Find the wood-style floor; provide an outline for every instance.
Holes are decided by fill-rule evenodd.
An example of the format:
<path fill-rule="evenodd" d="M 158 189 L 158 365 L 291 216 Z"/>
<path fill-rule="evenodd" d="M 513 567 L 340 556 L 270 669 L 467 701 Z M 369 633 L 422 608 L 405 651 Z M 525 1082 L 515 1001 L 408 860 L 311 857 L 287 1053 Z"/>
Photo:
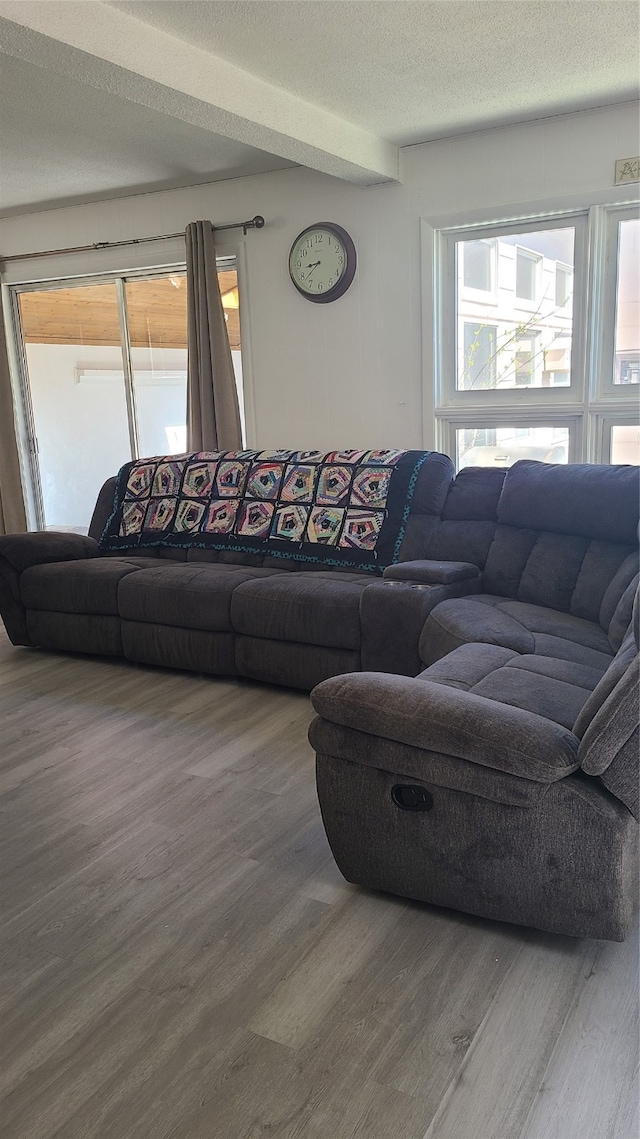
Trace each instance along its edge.
<path fill-rule="evenodd" d="M 311 709 L 306 695 L 260 685 L 12 648 L 2 632 L 0 642 L 2 788 L 0 821 L 3 933 L 0 1011 L 3 1139 L 377 1139 L 636 1139 L 638 1132 L 637 1035 L 637 943 L 583 942 L 483 920 L 357 889 L 340 878 L 325 840 L 315 796 L 313 755 L 305 737 Z"/>

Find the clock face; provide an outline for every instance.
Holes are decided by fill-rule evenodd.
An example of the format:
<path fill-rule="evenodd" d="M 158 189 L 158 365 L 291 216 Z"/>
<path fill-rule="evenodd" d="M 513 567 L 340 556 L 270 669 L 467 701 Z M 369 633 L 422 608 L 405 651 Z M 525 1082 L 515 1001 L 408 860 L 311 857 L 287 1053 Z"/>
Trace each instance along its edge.
<path fill-rule="evenodd" d="M 355 274 L 356 260 L 355 245 L 345 230 L 332 223 L 319 223 L 304 230 L 293 243 L 289 257 L 289 270 L 292 281 L 301 294 L 311 301 L 323 303 L 336 299 L 344 293 L 351 283 Z"/>

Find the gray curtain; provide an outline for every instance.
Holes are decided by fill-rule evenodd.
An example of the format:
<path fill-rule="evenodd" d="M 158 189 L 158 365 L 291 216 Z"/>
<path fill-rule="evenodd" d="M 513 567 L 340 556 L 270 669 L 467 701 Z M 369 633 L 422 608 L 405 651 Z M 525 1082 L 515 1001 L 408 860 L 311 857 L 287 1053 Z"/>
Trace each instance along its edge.
<path fill-rule="evenodd" d="M 10 379 L 1 296 L 0 297 L 0 534 L 26 532 L 27 525 L 15 428 L 13 400 Z"/>
<path fill-rule="evenodd" d="M 240 419 L 235 378 L 218 282 L 213 228 L 211 221 L 196 221 L 186 226 L 188 332 L 187 431 L 187 451 L 222 449 L 237 449 L 242 447 Z"/>

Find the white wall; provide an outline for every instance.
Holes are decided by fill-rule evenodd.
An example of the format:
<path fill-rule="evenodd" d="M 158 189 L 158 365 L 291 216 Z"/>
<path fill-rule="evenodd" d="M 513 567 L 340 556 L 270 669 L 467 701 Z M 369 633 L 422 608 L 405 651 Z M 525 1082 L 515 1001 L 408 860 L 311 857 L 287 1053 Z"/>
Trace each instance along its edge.
<path fill-rule="evenodd" d="M 433 444 L 431 422 L 422 423 L 422 343 L 420 219 L 425 216 L 447 225 L 462 220 L 496 218 L 633 198 L 638 187 L 613 188 L 614 159 L 637 153 L 638 105 L 626 104 L 412 147 L 402 151 L 403 184 L 362 189 L 302 168 L 192 188 L 137 196 L 8 219 L 1 224 L 0 247 L 5 254 L 168 233 L 183 229 L 188 221 L 203 217 L 222 224 L 263 214 L 267 227 L 239 239 L 248 441 L 261 447 L 334 448 L 365 446 L 409 447 Z M 288 280 L 287 255 L 292 240 L 309 223 L 334 220 L 351 232 L 358 251 L 358 275 L 348 292 L 337 302 L 319 306 L 302 299 Z M 181 241 L 10 264 L 3 279 L 13 281 L 168 263 L 184 257 Z"/>

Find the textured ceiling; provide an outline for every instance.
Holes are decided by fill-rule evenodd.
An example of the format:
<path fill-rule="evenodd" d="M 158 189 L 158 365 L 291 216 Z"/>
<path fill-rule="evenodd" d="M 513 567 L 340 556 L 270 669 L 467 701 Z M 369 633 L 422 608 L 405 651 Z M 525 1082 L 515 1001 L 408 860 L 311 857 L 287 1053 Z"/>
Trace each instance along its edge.
<path fill-rule="evenodd" d="M 398 147 L 471 130 L 637 98 L 639 10 L 636 0 L 459 0 L 142 0 L 108 3 L 97 0 L 0 0 L 0 101 L 0 210 L 7 214 L 118 195 L 229 178 L 299 164 L 363 185 L 397 179 Z"/>
<path fill-rule="evenodd" d="M 460 0 L 220 0 L 211 3 L 200 0 L 138 0 L 109 4 L 183 40 L 203 48 L 398 145 L 418 143 L 455 131 L 633 98 L 638 84 L 639 6 L 634 2 L 586 0 Z"/>
<path fill-rule="evenodd" d="M 293 165 L 286 160 L 211 133 L 65 77 L 5 55 L 0 72 L 0 208 L 4 216 L 58 204 L 194 184 L 264 172 Z"/>

